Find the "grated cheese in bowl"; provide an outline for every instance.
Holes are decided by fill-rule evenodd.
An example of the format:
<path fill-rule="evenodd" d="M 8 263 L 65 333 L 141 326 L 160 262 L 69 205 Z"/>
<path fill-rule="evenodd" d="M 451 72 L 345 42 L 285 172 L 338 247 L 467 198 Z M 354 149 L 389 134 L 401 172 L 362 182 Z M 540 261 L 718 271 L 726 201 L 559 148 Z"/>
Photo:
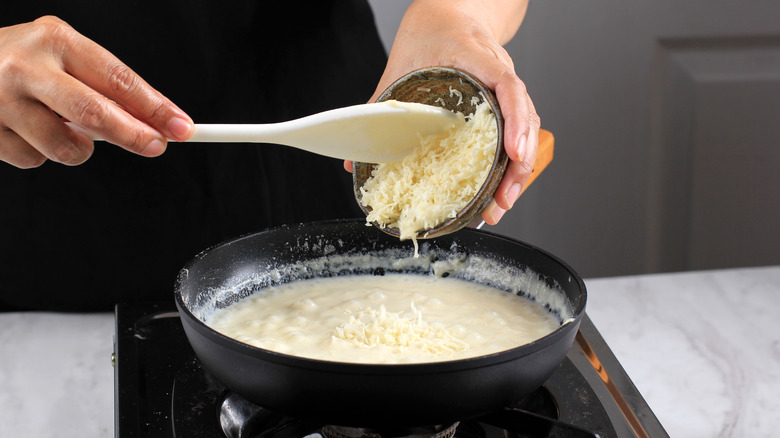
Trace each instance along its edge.
<path fill-rule="evenodd" d="M 410 239 L 415 241 L 420 231 L 431 229 L 454 217 L 475 197 L 486 180 L 495 158 L 498 133 L 497 122 L 486 99 L 482 101 L 472 115 L 466 117 L 466 123 L 457 127 L 453 126 L 445 136 L 422 137 L 420 147 L 400 161 L 377 165 L 360 189 L 361 196 L 360 203 L 368 209 L 367 223 L 373 222 L 382 227 L 398 228 L 401 240 Z"/>

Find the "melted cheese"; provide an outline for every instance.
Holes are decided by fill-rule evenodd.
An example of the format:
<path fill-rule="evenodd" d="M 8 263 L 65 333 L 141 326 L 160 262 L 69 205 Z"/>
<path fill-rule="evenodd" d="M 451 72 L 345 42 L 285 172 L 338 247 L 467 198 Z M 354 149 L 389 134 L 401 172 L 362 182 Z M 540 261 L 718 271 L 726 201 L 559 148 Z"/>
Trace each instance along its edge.
<path fill-rule="evenodd" d="M 484 101 L 461 127 L 452 127 L 445 136 L 430 136 L 422 138 L 420 147 L 400 161 L 378 165 L 361 188 L 361 203 L 370 210 L 367 219 L 368 223 L 375 222 L 381 227 L 393 227 L 398 229 L 401 239 L 415 239 L 420 231 L 434 228 L 454 217 L 474 198 L 485 181 L 494 160 L 497 140 L 497 124 L 488 103 Z"/>
<path fill-rule="evenodd" d="M 460 359 L 496 353 L 531 342 L 551 332 L 560 326 L 560 321 L 540 304 L 520 296 L 487 286 L 448 277 L 394 274 L 384 276 L 358 275 L 297 281 L 268 288 L 214 313 L 206 322 L 210 327 L 236 340 L 258 347 L 286 354 L 316 359 L 358 363 L 421 363 Z"/>

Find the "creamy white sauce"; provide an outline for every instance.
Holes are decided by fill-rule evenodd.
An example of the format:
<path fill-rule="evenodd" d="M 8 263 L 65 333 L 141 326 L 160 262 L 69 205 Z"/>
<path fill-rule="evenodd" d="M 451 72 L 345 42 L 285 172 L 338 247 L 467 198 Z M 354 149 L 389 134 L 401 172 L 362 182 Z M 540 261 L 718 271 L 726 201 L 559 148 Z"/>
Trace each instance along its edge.
<path fill-rule="evenodd" d="M 426 275 L 390 274 L 385 276 L 357 275 L 298 281 L 267 288 L 232 305 L 215 311 L 206 323 L 214 329 L 232 338 L 254 346 L 290 355 L 333 361 L 360 363 L 420 363 L 461 359 L 496 353 L 537 340 L 561 326 L 560 320 L 535 301 L 494 288 L 463 280 Z"/>

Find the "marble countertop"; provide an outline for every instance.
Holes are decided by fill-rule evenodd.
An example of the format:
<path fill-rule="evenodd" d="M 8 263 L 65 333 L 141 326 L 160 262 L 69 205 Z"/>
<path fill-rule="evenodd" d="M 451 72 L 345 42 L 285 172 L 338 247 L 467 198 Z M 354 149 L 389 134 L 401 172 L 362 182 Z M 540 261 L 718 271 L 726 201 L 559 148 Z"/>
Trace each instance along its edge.
<path fill-rule="evenodd" d="M 780 425 L 780 312 L 780 266 L 594 279 L 585 280 L 589 293 L 588 314 L 670 435 L 674 437 L 725 437 L 772 436 Z M 113 351 L 114 314 L 33 313 L 0 313 L 0 436 L 108 437 L 113 435 L 113 370 L 110 357 Z"/>

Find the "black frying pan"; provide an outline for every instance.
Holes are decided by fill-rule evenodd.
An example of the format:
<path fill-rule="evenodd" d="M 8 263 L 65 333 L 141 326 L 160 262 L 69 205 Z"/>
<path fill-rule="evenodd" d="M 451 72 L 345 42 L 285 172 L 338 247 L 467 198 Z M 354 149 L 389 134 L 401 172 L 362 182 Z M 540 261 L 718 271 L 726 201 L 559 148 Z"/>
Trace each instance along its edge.
<path fill-rule="evenodd" d="M 342 220 L 281 227 L 253 234 L 211 248 L 201 253 L 182 270 L 175 287 L 176 301 L 187 337 L 205 369 L 228 388 L 263 407 L 292 416 L 311 416 L 329 424 L 360 427 L 405 426 L 444 424 L 472 418 L 495 411 L 516 401 L 538 388 L 558 367 L 572 344 L 585 308 L 586 289 L 581 277 L 563 262 L 544 251 L 521 242 L 484 231 L 468 229 L 421 243 L 421 258 L 414 260 L 411 241 L 401 241 L 365 224 L 363 220 Z M 455 272 L 451 275 L 474 277 L 498 287 L 518 288 L 522 294 L 554 286 L 563 291 L 565 308 L 572 320 L 549 335 L 535 342 L 491 355 L 469 359 L 421 364 L 380 365 L 331 362 L 291 356 L 250 346 L 221 335 L 203 322 L 211 309 L 223 307 L 274 284 L 314 277 L 361 274 L 382 275 L 394 272 L 431 275 L 431 262 L 454 258 L 462 261 L 489 259 L 493 270 L 485 275 Z M 375 266 L 350 267 L 340 261 L 366 254 L 377 260 Z M 386 263 L 393 258 L 403 258 L 406 264 Z M 528 277 L 531 271 L 534 281 L 514 280 Z"/>

